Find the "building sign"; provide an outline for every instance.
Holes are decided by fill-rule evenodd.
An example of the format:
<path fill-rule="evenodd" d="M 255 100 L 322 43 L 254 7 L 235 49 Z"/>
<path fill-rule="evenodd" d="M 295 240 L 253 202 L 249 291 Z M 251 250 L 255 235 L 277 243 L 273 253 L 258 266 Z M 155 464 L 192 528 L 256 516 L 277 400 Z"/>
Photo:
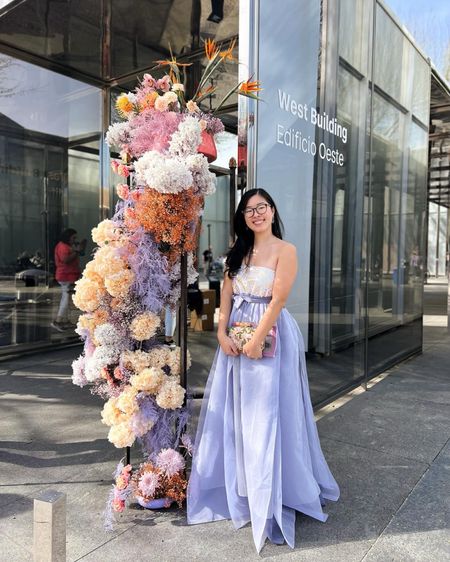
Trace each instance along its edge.
<path fill-rule="evenodd" d="M 305 103 L 299 103 L 289 94 L 278 88 L 278 103 L 279 109 L 283 110 L 304 121 L 309 122 L 316 127 L 323 129 L 340 138 L 344 144 L 347 142 L 347 128 L 340 124 L 335 117 L 331 117 L 325 112 L 319 113 L 315 107 L 310 107 Z M 343 166 L 344 162 L 344 154 L 338 150 L 327 147 L 325 143 L 321 142 L 317 148 L 314 138 L 303 136 L 301 129 L 292 127 L 287 128 L 281 124 L 277 122 L 276 138 L 277 142 L 287 147 L 303 152 L 312 156 L 317 156 L 339 166 Z"/>
<path fill-rule="evenodd" d="M 249 4 L 241 2 L 240 21 L 240 59 L 244 63 L 241 76 L 253 73 L 261 82 L 262 90 L 259 103 L 245 101 L 240 105 L 247 113 L 246 121 L 240 106 L 239 135 L 248 142 L 248 187 L 262 187 L 270 193 L 276 202 L 285 226 L 285 238 L 297 247 L 299 266 L 297 279 L 291 293 L 288 308 L 298 322 L 307 346 L 308 326 L 311 224 L 314 169 L 314 158 L 321 158 L 337 166 L 344 166 L 344 154 L 334 147 L 329 147 L 324 143 L 316 144 L 316 129 L 323 129 L 341 139 L 344 144 L 347 140 L 347 130 L 336 120 L 335 116 L 318 112 L 317 92 L 320 39 L 320 2 L 316 0 L 286 0 L 276 10 L 271 2 L 251 0 Z"/>

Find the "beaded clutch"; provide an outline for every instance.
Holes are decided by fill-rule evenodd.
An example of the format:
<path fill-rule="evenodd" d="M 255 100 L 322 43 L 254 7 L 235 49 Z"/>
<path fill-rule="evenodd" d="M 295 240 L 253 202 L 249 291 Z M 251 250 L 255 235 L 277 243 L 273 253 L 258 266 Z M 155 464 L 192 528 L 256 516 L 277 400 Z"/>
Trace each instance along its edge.
<path fill-rule="evenodd" d="M 255 324 L 248 322 L 235 322 L 228 330 L 228 334 L 240 353 L 242 353 L 243 346 L 252 338 L 256 328 Z M 274 357 L 276 350 L 276 326 L 273 326 L 267 335 L 262 345 L 263 357 Z"/>

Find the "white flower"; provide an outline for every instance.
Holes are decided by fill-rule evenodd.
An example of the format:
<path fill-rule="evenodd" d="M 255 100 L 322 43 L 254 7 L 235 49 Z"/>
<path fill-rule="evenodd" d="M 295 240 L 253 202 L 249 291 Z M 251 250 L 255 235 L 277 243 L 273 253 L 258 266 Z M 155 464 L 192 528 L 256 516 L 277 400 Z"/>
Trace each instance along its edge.
<path fill-rule="evenodd" d="M 176 156 L 187 157 L 185 156 L 196 154 L 201 141 L 201 128 L 198 119 L 191 116 L 186 116 L 184 120 L 179 125 L 177 130 L 173 134 L 169 146 L 169 153 Z"/>
<path fill-rule="evenodd" d="M 156 397 L 156 402 L 161 408 L 166 409 L 175 409 L 180 408 L 183 404 L 185 393 L 185 389 L 174 379 L 173 381 L 171 377 L 168 378 L 161 387 Z"/>
<path fill-rule="evenodd" d="M 180 83 L 174 83 L 172 86 L 172 91 L 179 91 L 184 92 L 184 85 Z"/>
<path fill-rule="evenodd" d="M 189 100 L 186 105 L 189 112 L 194 113 L 199 112 L 199 108 L 197 104 L 193 100 Z"/>
<path fill-rule="evenodd" d="M 178 97 L 176 93 L 172 91 L 170 91 L 163 94 L 163 98 L 166 100 L 167 104 L 170 104 L 178 102 Z"/>
<path fill-rule="evenodd" d="M 110 125 L 105 137 L 106 143 L 111 147 L 116 147 L 120 148 L 123 144 L 127 142 L 128 138 L 129 130 L 129 122 L 120 122 Z"/>
<path fill-rule="evenodd" d="M 138 412 L 132 416 L 130 422 L 130 427 L 133 432 L 137 437 L 141 437 L 147 433 L 154 426 L 155 422 L 151 419 L 147 419 L 141 412 Z"/>
<path fill-rule="evenodd" d="M 138 182 L 148 186 L 162 193 L 176 193 L 188 188 L 192 185 L 193 179 L 191 174 L 184 160 L 179 158 L 170 158 L 155 151 L 148 151 L 141 156 L 135 163 L 136 178 Z"/>
<path fill-rule="evenodd" d="M 202 154 L 196 154 L 187 156 L 186 163 L 193 177 L 195 187 L 204 195 L 208 195 L 214 193 L 216 188 L 216 177 L 209 169 L 207 158 Z"/>
<path fill-rule="evenodd" d="M 91 382 L 94 381 L 100 377 L 100 372 L 103 367 L 117 363 L 120 355 L 121 350 L 114 346 L 101 345 L 96 348 L 92 356 L 86 360 L 85 371 L 85 376 L 87 380 Z"/>
<path fill-rule="evenodd" d="M 94 333 L 95 340 L 102 346 L 119 346 L 123 337 L 119 330 L 110 323 L 106 323 L 96 327 Z"/>

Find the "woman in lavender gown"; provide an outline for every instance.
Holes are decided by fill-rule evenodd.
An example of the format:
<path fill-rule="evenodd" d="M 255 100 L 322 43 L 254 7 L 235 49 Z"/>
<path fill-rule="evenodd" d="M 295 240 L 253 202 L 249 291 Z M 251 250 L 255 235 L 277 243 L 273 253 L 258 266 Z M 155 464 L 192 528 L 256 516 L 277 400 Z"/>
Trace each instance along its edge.
<path fill-rule="evenodd" d="M 321 449 L 310 398 L 302 337 L 296 322 L 284 307 L 297 273 L 296 248 L 282 239 L 282 225 L 274 201 L 264 189 L 252 189 L 243 194 L 233 221 L 237 238 L 227 257 L 225 278 L 222 290 L 218 334 L 219 346 L 207 383 L 198 426 L 187 500 L 187 516 L 189 525 L 231 518 L 236 529 L 250 522 L 256 549 L 260 551 L 266 539 L 278 544 L 286 541 L 293 549 L 295 534 L 295 511 L 300 512 L 324 522 L 328 518 L 322 509 L 326 500 L 338 501 L 339 488 L 329 469 Z M 246 343 L 240 354 L 226 330 L 236 322 L 250 322 L 257 326 L 250 341 Z M 261 346 L 270 330 L 276 324 L 276 351 L 274 357 L 262 356 Z"/>

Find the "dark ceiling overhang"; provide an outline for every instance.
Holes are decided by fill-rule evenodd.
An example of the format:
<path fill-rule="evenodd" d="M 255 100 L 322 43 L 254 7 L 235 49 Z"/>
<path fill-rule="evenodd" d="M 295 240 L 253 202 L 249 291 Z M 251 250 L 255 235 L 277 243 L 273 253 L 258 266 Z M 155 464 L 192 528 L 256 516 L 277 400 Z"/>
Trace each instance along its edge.
<path fill-rule="evenodd" d="M 430 113 L 429 146 L 428 194 L 428 200 L 446 207 L 450 209 L 450 87 L 439 75 L 434 69 L 432 69 L 431 80 Z"/>

